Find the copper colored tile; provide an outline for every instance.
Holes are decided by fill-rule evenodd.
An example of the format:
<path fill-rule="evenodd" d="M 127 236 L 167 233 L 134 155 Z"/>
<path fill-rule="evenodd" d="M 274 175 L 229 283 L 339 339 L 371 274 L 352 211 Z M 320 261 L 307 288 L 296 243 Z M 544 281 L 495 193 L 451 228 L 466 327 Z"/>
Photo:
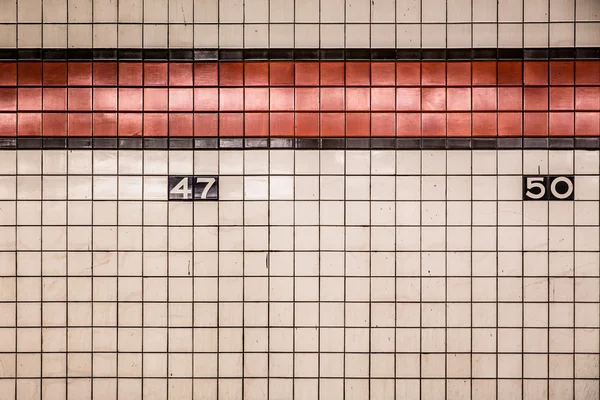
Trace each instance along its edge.
<path fill-rule="evenodd" d="M 143 118 L 143 137 L 163 137 L 168 136 L 168 113 L 144 113 Z"/>
<path fill-rule="evenodd" d="M 319 63 L 315 62 L 296 62 L 295 67 L 295 82 L 296 86 L 314 86 L 319 85 L 320 72 Z"/>
<path fill-rule="evenodd" d="M 0 62 L 0 86 L 12 86 L 16 85 L 17 79 L 16 80 L 17 74 L 17 64 L 14 62 Z"/>
<path fill-rule="evenodd" d="M 141 86 L 143 81 L 143 76 L 142 63 L 136 62 L 118 62 L 118 81 L 119 85 L 128 86 Z"/>
<path fill-rule="evenodd" d="M 397 113 L 397 136 L 402 137 L 418 137 L 422 135 L 421 126 L 421 113 Z"/>
<path fill-rule="evenodd" d="M 193 136 L 193 117 L 192 113 L 169 113 L 168 117 L 169 119 L 169 136 L 184 137 L 189 137 Z"/>
<path fill-rule="evenodd" d="M 574 69 L 575 63 L 572 61 L 550 61 L 550 85 L 574 85 Z"/>
<path fill-rule="evenodd" d="M 600 110 L 600 87 L 575 87 L 575 102 L 577 110 L 587 110 L 591 111 Z"/>
<path fill-rule="evenodd" d="M 344 62 L 322 62 L 320 65 L 320 84 L 324 86 L 341 86 L 345 84 Z"/>
<path fill-rule="evenodd" d="M 550 99 L 550 110 L 574 110 L 574 87 L 550 87 L 549 97 Z"/>
<path fill-rule="evenodd" d="M 397 62 L 396 65 L 396 81 L 398 86 L 421 86 L 421 66 L 420 62 Z"/>
<path fill-rule="evenodd" d="M 319 88 L 315 87 L 307 88 L 300 87 L 295 89 L 295 109 L 298 111 L 315 111 L 319 110 Z"/>
<path fill-rule="evenodd" d="M 326 137 L 338 137 L 345 136 L 345 122 L 344 113 L 320 113 L 320 132 L 321 136 Z"/>
<path fill-rule="evenodd" d="M 229 63 L 219 63 L 219 84 L 222 86 L 243 86 L 243 73 L 244 67 L 243 63 L 237 62 L 233 62 Z"/>
<path fill-rule="evenodd" d="M 294 111 L 294 88 L 270 88 L 270 110 L 277 111 Z"/>
<path fill-rule="evenodd" d="M 240 137 L 244 135 L 243 124 L 244 122 L 243 113 L 225 113 L 221 112 L 223 113 L 219 113 L 219 137 Z"/>
<path fill-rule="evenodd" d="M 244 66 L 244 86 L 269 86 L 269 63 L 265 62 L 247 62 Z"/>
<path fill-rule="evenodd" d="M 548 110 L 548 87 L 537 88 L 527 87 L 524 90 L 524 110 L 537 110 L 541 111 Z"/>
<path fill-rule="evenodd" d="M 43 86 L 62 86 L 66 85 L 67 81 L 67 64 L 62 62 L 43 62 Z"/>
<path fill-rule="evenodd" d="M 117 113 L 93 113 L 93 136 L 97 136 L 110 137 L 117 136 Z"/>
<path fill-rule="evenodd" d="M 119 111 L 142 111 L 143 89 L 139 88 L 118 88 L 118 107 Z"/>
<path fill-rule="evenodd" d="M 68 136 L 92 136 L 92 113 L 68 113 Z"/>
<path fill-rule="evenodd" d="M 422 137 L 431 137 L 446 136 L 446 113 L 422 113 Z"/>
<path fill-rule="evenodd" d="M 243 111 L 244 107 L 244 88 L 220 88 L 219 91 L 219 111 Z"/>
<path fill-rule="evenodd" d="M 17 118 L 17 136 L 41 136 L 41 113 L 37 112 L 38 113 L 18 113 Z"/>
<path fill-rule="evenodd" d="M 244 105 L 246 111 L 269 111 L 269 88 L 265 87 L 259 88 L 247 88 L 244 90 L 245 100 Z"/>
<path fill-rule="evenodd" d="M 524 136 L 548 136 L 548 112 L 524 112 Z"/>
<path fill-rule="evenodd" d="M 446 62 L 441 62 L 425 61 L 420 65 L 422 66 L 421 79 L 422 85 L 427 86 L 444 86 L 446 83 Z"/>
<path fill-rule="evenodd" d="M 18 84 L 27 86 L 30 85 L 42 85 L 42 62 L 18 62 Z"/>
<path fill-rule="evenodd" d="M 143 103 L 143 107 L 144 111 L 167 111 L 169 98 L 168 97 L 168 89 L 164 88 L 145 88 L 144 91 Z"/>
<path fill-rule="evenodd" d="M 169 111 L 193 111 L 194 101 L 194 93 L 192 88 L 168 88 Z"/>
<path fill-rule="evenodd" d="M 518 112 L 499 112 L 498 115 L 498 136 L 522 136 L 522 113 Z"/>
<path fill-rule="evenodd" d="M 295 71 L 293 62 L 287 62 L 280 61 L 276 62 L 270 62 L 270 86 L 293 86 L 294 84 Z"/>
<path fill-rule="evenodd" d="M 600 61 L 596 60 L 592 61 L 576 61 L 575 68 L 575 83 L 578 85 L 596 85 L 600 84 Z"/>
<path fill-rule="evenodd" d="M 149 86 L 167 86 L 168 82 L 168 64 L 161 62 L 143 62 L 144 78 L 144 85 Z"/>
<path fill-rule="evenodd" d="M 43 113 L 43 124 L 42 128 L 44 137 L 48 137 L 67 136 L 67 113 Z"/>
<path fill-rule="evenodd" d="M 522 76 L 522 70 L 523 66 L 521 61 L 499 61 L 497 66 L 498 70 L 498 85 L 522 85 L 523 81 Z"/>
<path fill-rule="evenodd" d="M 92 111 L 92 88 L 69 88 L 67 95 L 68 103 L 68 107 L 69 111 Z"/>
<path fill-rule="evenodd" d="M 114 62 L 93 62 L 93 85 L 100 86 L 111 86 L 116 85 L 117 81 L 117 68 L 118 64 Z"/>
<path fill-rule="evenodd" d="M 320 94 L 320 105 L 321 110 L 328 111 L 344 111 L 344 94 L 345 89 L 341 88 L 323 87 Z"/>
<path fill-rule="evenodd" d="M 68 72 L 67 76 L 69 85 L 78 85 L 82 86 L 91 85 L 92 81 L 92 62 L 68 62 Z"/>
<path fill-rule="evenodd" d="M 40 111 L 42 108 L 42 88 L 19 88 L 17 94 L 18 110 L 23 111 Z"/>
<path fill-rule="evenodd" d="M 214 62 L 199 62 L 193 64 L 194 72 L 194 86 L 218 86 L 218 64 Z"/>
<path fill-rule="evenodd" d="M 316 136 L 320 136 L 319 125 L 319 113 L 295 113 L 295 135 L 301 137 Z"/>
<path fill-rule="evenodd" d="M 270 136 L 280 137 L 287 136 L 287 137 L 294 136 L 294 113 L 290 112 L 286 112 L 280 113 L 279 112 L 273 113 L 273 112 L 269 114 L 269 132 Z"/>
<path fill-rule="evenodd" d="M 523 80 L 525 85 L 548 85 L 548 61 L 525 61 L 523 69 Z"/>
<path fill-rule="evenodd" d="M 118 136 L 124 136 L 128 137 L 133 136 L 142 136 L 142 113 L 118 113 L 118 130 L 117 132 Z"/>
<path fill-rule="evenodd" d="M 219 121 L 218 114 L 214 113 L 194 113 L 194 137 L 214 137 L 218 136 L 218 125 Z"/>
<path fill-rule="evenodd" d="M 447 135 L 450 137 L 462 137 L 471 136 L 471 113 L 447 113 Z"/>
<path fill-rule="evenodd" d="M 93 88 L 93 107 L 94 111 L 115 111 L 117 108 L 117 88 Z"/>
<path fill-rule="evenodd" d="M 251 137 L 265 137 L 269 135 L 269 114 L 265 112 L 263 113 L 244 113 L 244 135 Z"/>
<path fill-rule="evenodd" d="M 17 90 L 14 88 L 0 88 L 0 111 L 16 111 L 16 102 Z"/>
<path fill-rule="evenodd" d="M 371 65 L 371 86 L 394 86 L 396 77 L 395 78 L 395 73 L 396 66 L 394 62 L 373 62 Z"/>
<path fill-rule="evenodd" d="M 193 86 L 193 72 L 192 63 L 169 63 L 169 85 L 174 86 Z"/>
<path fill-rule="evenodd" d="M 600 136 L 600 112 L 575 112 L 575 134 L 578 136 Z"/>
<path fill-rule="evenodd" d="M 372 87 L 371 90 L 371 110 L 376 111 L 395 111 L 395 88 L 384 88 Z"/>
<path fill-rule="evenodd" d="M 369 137 L 371 129 L 370 124 L 370 113 L 346 113 L 346 136 L 351 137 Z"/>
<path fill-rule="evenodd" d="M 194 111 L 217 111 L 219 104 L 219 94 L 217 88 L 194 88 Z"/>
<path fill-rule="evenodd" d="M 0 112 L 0 132 L 2 132 L 2 136 L 16 136 L 17 115 L 14 113 Z"/>
<path fill-rule="evenodd" d="M 422 88 L 422 107 L 423 111 L 446 111 L 446 88 Z"/>
<path fill-rule="evenodd" d="M 522 102 L 523 96 L 521 87 L 498 87 L 498 109 L 504 111 L 517 111 L 522 110 Z"/>
<path fill-rule="evenodd" d="M 397 110 L 402 111 L 417 111 L 421 110 L 421 88 L 398 88 L 396 91 L 396 104 Z"/>
<path fill-rule="evenodd" d="M 471 88 L 455 88 L 449 87 L 447 90 L 447 109 L 450 111 L 466 111 L 471 110 Z"/>
<path fill-rule="evenodd" d="M 395 113 L 376 113 L 371 113 L 371 136 L 376 137 L 391 137 L 396 135 L 395 129 L 396 127 L 396 117 Z"/>
<path fill-rule="evenodd" d="M 497 108 L 497 87 L 475 87 L 472 89 L 473 97 L 473 110 L 480 111 L 495 111 Z"/>
<path fill-rule="evenodd" d="M 448 86 L 471 86 L 471 62 L 448 62 L 447 67 L 447 82 Z"/>
<path fill-rule="evenodd" d="M 351 111 L 370 111 L 371 102 L 370 99 L 370 88 L 365 88 L 347 87 L 345 91 L 346 91 L 346 110 Z"/>
<path fill-rule="evenodd" d="M 46 111 L 63 111 L 67 109 L 67 88 L 43 88 L 43 109 Z"/>
<path fill-rule="evenodd" d="M 496 113 L 486 112 L 477 112 L 472 114 L 472 136 L 497 136 L 497 123 L 496 119 L 497 115 Z"/>
<path fill-rule="evenodd" d="M 550 112 L 549 119 L 549 136 L 574 136 L 574 112 Z"/>
<path fill-rule="evenodd" d="M 370 86 L 370 77 L 371 73 L 370 69 L 371 63 L 369 62 L 346 62 L 346 86 Z"/>
<path fill-rule="evenodd" d="M 473 70 L 472 82 L 474 86 L 477 85 L 477 86 L 496 85 L 497 79 L 497 61 L 475 61 L 472 66 Z"/>

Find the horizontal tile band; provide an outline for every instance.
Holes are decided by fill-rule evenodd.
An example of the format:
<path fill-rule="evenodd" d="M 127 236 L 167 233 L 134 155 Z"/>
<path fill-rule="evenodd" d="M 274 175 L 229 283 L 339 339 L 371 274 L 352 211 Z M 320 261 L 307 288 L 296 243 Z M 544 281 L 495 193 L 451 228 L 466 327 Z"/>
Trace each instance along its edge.
<path fill-rule="evenodd" d="M 311 49 L 152 49 L 74 49 L 43 49 L 39 48 L 17 49 L 0 49 L 0 60 L 42 60 L 46 61 L 75 60 L 83 61 L 98 60 L 191 61 L 287 60 L 478 60 L 561 59 L 600 59 L 600 47 L 569 47 L 567 48 L 484 48 L 428 49 Z"/>
<path fill-rule="evenodd" d="M 0 150 L 29 149 L 81 149 L 155 150 L 198 150 L 281 149 L 296 149 L 300 150 L 335 149 L 356 150 L 360 149 L 431 150 L 480 150 L 515 149 L 570 150 L 577 149 L 600 150 L 600 138 L 594 137 L 509 138 L 375 138 L 218 138 L 211 137 L 197 138 L 138 138 L 124 137 L 116 138 L 81 137 L 61 138 L 20 137 L 18 138 L 0 138 Z"/>

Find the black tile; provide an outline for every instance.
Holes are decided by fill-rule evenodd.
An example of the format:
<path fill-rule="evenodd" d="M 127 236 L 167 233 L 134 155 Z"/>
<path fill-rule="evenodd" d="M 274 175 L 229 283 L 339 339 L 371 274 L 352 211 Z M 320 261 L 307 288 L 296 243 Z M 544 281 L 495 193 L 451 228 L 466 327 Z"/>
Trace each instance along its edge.
<path fill-rule="evenodd" d="M 97 49 L 93 50 L 93 59 L 96 60 L 116 60 L 117 58 L 117 50 L 115 49 Z"/>
<path fill-rule="evenodd" d="M 370 60 L 371 56 L 371 50 L 369 49 L 347 49 L 346 52 L 346 59 L 349 60 Z"/>
<path fill-rule="evenodd" d="M 371 143 L 369 138 L 346 138 L 346 147 L 349 149 L 370 149 L 371 147 Z"/>
<path fill-rule="evenodd" d="M 295 49 L 294 52 L 294 59 L 299 60 L 318 60 L 319 58 L 319 50 L 317 49 Z"/>
<path fill-rule="evenodd" d="M 195 138 L 194 141 L 194 148 L 199 149 L 215 149 L 219 147 L 218 144 L 218 139 L 216 138 Z"/>
<path fill-rule="evenodd" d="M 92 144 L 94 149 L 117 149 L 118 147 L 118 142 L 117 138 L 93 138 Z"/>
<path fill-rule="evenodd" d="M 511 60 L 522 60 L 524 52 L 522 48 L 501 48 L 499 49 L 498 50 L 498 59 Z"/>
<path fill-rule="evenodd" d="M 169 50 L 167 49 L 144 49 L 143 54 L 144 60 L 148 60 L 150 61 L 154 60 L 159 61 L 165 61 L 169 59 Z"/>
<path fill-rule="evenodd" d="M 87 137 L 83 137 L 79 138 L 75 137 L 72 137 L 67 139 L 67 147 L 70 149 L 92 149 L 92 142 L 91 138 Z"/>
<path fill-rule="evenodd" d="M 371 138 L 371 148 L 376 149 L 395 149 L 396 147 L 396 139 L 394 138 Z"/>
<path fill-rule="evenodd" d="M 244 50 L 244 59 L 247 60 L 267 60 L 269 57 L 269 50 L 259 49 L 248 49 Z"/>
<path fill-rule="evenodd" d="M 42 58 L 45 60 L 66 60 L 67 58 L 67 50 L 65 49 L 46 49 L 42 50 Z"/>
<path fill-rule="evenodd" d="M 393 49 L 372 49 L 371 54 L 371 58 L 374 60 L 395 60 L 396 58 L 396 51 Z"/>
<path fill-rule="evenodd" d="M 294 146 L 294 139 L 292 138 L 271 138 L 270 141 L 270 148 L 293 148 Z"/>
<path fill-rule="evenodd" d="M 343 138 L 322 138 L 321 141 L 321 148 L 324 149 L 344 149 L 346 145 L 345 141 L 347 141 Z"/>
<path fill-rule="evenodd" d="M 473 59 L 484 60 L 496 60 L 498 57 L 498 50 L 495 48 L 480 48 L 476 49 L 473 49 Z"/>
<path fill-rule="evenodd" d="M 93 56 L 93 50 L 91 49 L 68 49 L 67 52 L 67 56 L 69 60 L 91 60 Z"/>
<path fill-rule="evenodd" d="M 168 149 L 169 144 L 167 138 L 143 138 L 143 145 L 144 149 L 151 149 L 164 150 Z"/>
<path fill-rule="evenodd" d="M 223 50 L 219 50 L 219 59 L 222 60 L 226 61 L 237 60 L 243 60 L 244 54 L 243 50 L 239 50 L 221 49 Z"/>
<path fill-rule="evenodd" d="M 446 58 L 446 49 L 422 49 L 421 51 L 421 55 L 423 60 L 445 60 Z"/>
<path fill-rule="evenodd" d="M 14 60 L 18 59 L 18 51 L 15 49 L 0 49 L 0 60 Z"/>
<path fill-rule="evenodd" d="M 41 60 L 42 58 L 42 51 L 39 49 L 19 49 L 18 52 L 18 56 L 19 60 Z"/>
<path fill-rule="evenodd" d="M 17 148 L 20 149 L 41 149 L 42 147 L 42 138 L 36 137 L 18 137 L 17 140 Z"/>
<path fill-rule="evenodd" d="M 422 148 L 425 149 L 446 149 L 446 139 L 444 138 L 422 138 Z"/>
<path fill-rule="evenodd" d="M 295 140 L 296 144 L 296 148 L 299 149 L 319 149 L 319 139 L 317 138 L 298 138 Z"/>
<path fill-rule="evenodd" d="M 194 53 L 194 60 L 218 60 L 218 50 L 195 50 Z"/>
<path fill-rule="evenodd" d="M 0 138 L 0 148 L 5 149 L 15 149 L 16 147 L 16 138 Z"/>
<path fill-rule="evenodd" d="M 573 149 L 574 147 L 574 138 L 566 138 L 552 137 L 548 139 L 549 143 L 549 148 L 552 149 Z"/>
<path fill-rule="evenodd" d="M 598 48 L 577 48 L 575 52 L 576 54 L 576 58 L 579 59 L 596 59 L 600 58 L 600 49 Z"/>
<path fill-rule="evenodd" d="M 241 149 L 243 148 L 243 139 L 239 138 L 223 138 L 219 140 L 219 146 L 220 148 Z"/>
<path fill-rule="evenodd" d="M 447 59 L 450 60 L 468 60 L 472 59 L 474 50 L 468 49 L 448 49 L 447 52 Z"/>
<path fill-rule="evenodd" d="M 193 149 L 194 147 L 194 139 L 192 138 L 169 138 L 168 143 L 170 149 Z"/>
<path fill-rule="evenodd" d="M 523 148 L 528 149 L 547 149 L 548 147 L 548 138 L 544 138 L 526 137 L 527 138 L 523 138 Z"/>
<path fill-rule="evenodd" d="M 450 149 L 470 149 L 472 146 L 471 139 L 469 138 L 447 138 L 447 148 Z"/>
<path fill-rule="evenodd" d="M 599 149 L 600 147 L 600 138 L 594 137 L 576 137 L 575 140 L 575 148 L 578 149 Z"/>
<path fill-rule="evenodd" d="M 269 146 L 268 139 L 266 138 L 247 138 L 249 139 L 245 139 L 245 148 L 268 148 Z"/>
<path fill-rule="evenodd" d="M 397 49 L 396 52 L 396 59 L 401 60 L 420 60 L 421 58 L 421 51 L 418 49 Z"/>
<path fill-rule="evenodd" d="M 499 149 L 521 149 L 522 147 L 522 138 L 518 137 L 501 137 L 497 139 L 497 144 Z"/>
<path fill-rule="evenodd" d="M 396 145 L 397 149 L 421 149 L 422 147 L 422 143 L 420 138 L 397 138 L 396 141 Z"/>
<path fill-rule="evenodd" d="M 497 139 L 495 138 L 472 138 L 472 148 L 475 149 L 496 149 L 497 143 Z"/>
<path fill-rule="evenodd" d="M 117 50 L 117 56 L 119 60 L 142 60 L 143 58 L 143 53 L 142 49 L 121 49 Z"/>
<path fill-rule="evenodd" d="M 575 56 L 575 49 L 573 48 L 551 48 L 549 52 L 549 55 L 550 59 L 573 59 Z"/>
<path fill-rule="evenodd" d="M 345 52 L 344 49 L 321 49 L 320 52 L 320 58 L 323 60 L 344 60 L 345 56 Z"/>
<path fill-rule="evenodd" d="M 189 49 L 172 49 L 170 50 L 169 51 L 169 59 L 171 60 L 178 61 L 182 61 L 193 60 L 194 58 L 194 54 L 193 50 Z"/>
<path fill-rule="evenodd" d="M 524 59 L 529 60 L 543 60 L 548 59 L 549 53 L 548 49 L 535 49 L 531 48 L 533 49 L 524 49 Z"/>
<path fill-rule="evenodd" d="M 118 145 L 120 149 L 142 149 L 143 145 L 142 144 L 142 138 L 137 137 L 135 138 L 119 138 L 118 141 Z"/>
<path fill-rule="evenodd" d="M 294 59 L 294 50 L 292 49 L 270 49 L 268 53 L 270 53 L 268 55 L 269 59 L 274 60 L 290 60 L 290 61 Z"/>

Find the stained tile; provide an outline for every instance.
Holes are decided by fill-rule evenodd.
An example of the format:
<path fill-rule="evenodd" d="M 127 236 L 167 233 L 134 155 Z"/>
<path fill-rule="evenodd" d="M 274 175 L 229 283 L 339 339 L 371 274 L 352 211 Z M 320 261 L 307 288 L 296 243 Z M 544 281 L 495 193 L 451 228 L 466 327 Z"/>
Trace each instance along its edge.
<path fill-rule="evenodd" d="M 93 88 L 93 107 L 95 111 L 115 111 L 117 108 L 117 88 Z"/>
<path fill-rule="evenodd" d="M 471 70 L 472 62 L 448 62 L 447 67 L 447 82 L 448 86 L 471 86 Z"/>
<path fill-rule="evenodd" d="M 354 88 L 350 87 L 345 89 L 346 95 L 346 110 L 351 111 L 366 111 L 370 110 L 371 105 L 370 92 L 370 88 Z"/>
<path fill-rule="evenodd" d="M 243 86 L 243 76 L 244 64 L 237 62 L 219 63 L 219 84 L 223 86 Z"/>
<path fill-rule="evenodd" d="M 69 62 L 67 65 L 67 76 L 69 85 L 91 85 L 92 81 L 92 62 Z"/>
<path fill-rule="evenodd" d="M 351 86 L 370 86 L 371 62 L 346 62 L 346 85 Z"/>
<path fill-rule="evenodd" d="M 449 111 L 467 111 L 471 109 L 471 88 L 447 88 L 447 107 Z"/>
<path fill-rule="evenodd" d="M 41 136 L 41 113 L 18 113 L 17 124 L 17 132 L 18 136 Z"/>
<path fill-rule="evenodd" d="M 142 113 L 119 113 L 118 116 L 117 127 L 118 125 L 118 136 L 142 136 Z"/>
<path fill-rule="evenodd" d="M 549 119 L 549 136 L 573 136 L 575 127 L 574 122 L 574 112 L 550 112 Z"/>
<path fill-rule="evenodd" d="M 422 113 L 422 134 L 424 137 L 439 136 L 446 136 L 446 115 L 443 113 Z"/>
<path fill-rule="evenodd" d="M 198 62 L 193 64 L 194 70 L 194 86 L 218 86 L 218 64 L 213 62 Z"/>
<path fill-rule="evenodd" d="M 143 62 L 143 67 L 144 85 L 151 86 L 166 86 L 168 83 L 168 64 L 161 62 Z"/>
<path fill-rule="evenodd" d="M 294 84 L 295 70 L 295 64 L 292 62 L 271 62 L 269 74 L 270 78 L 270 84 L 273 86 L 291 86 Z"/>
<path fill-rule="evenodd" d="M 174 86 L 191 86 L 193 83 L 193 68 L 192 63 L 169 63 L 169 85 Z"/>
<path fill-rule="evenodd" d="M 143 81 L 143 76 L 142 63 L 134 62 L 118 62 L 118 81 L 119 85 L 130 86 L 141 86 Z"/>
<path fill-rule="evenodd" d="M 19 88 L 17 94 L 17 106 L 20 111 L 37 111 L 41 110 L 42 104 L 42 88 Z"/>
<path fill-rule="evenodd" d="M 95 112 L 93 115 L 93 136 L 117 136 L 117 113 L 99 113 Z"/>
<path fill-rule="evenodd" d="M 269 86 L 269 63 L 265 62 L 247 62 L 244 66 L 244 86 Z"/>
<path fill-rule="evenodd" d="M 17 107 L 16 100 L 17 90 L 13 88 L 0 88 L 0 111 L 16 111 L 16 105 Z"/>
<path fill-rule="evenodd" d="M 395 136 L 396 124 L 396 115 L 393 113 L 376 113 L 371 113 L 371 135 L 374 137 Z"/>
<path fill-rule="evenodd" d="M 497 123 L 496 119 L 497 117 L 496 113 L 491 113 L 477 112 L 472 114 L 472 132 L 473 136 L 497 136 Z"/>
<path fill-rule="evenodd" d="M 391 111 L 395 110 L 395 88 L 375 88 L 371 88 L 371 110 L 376 111 Z"/>
<path fill-rule="evenodd" d="M 422 88 L 422 109 L 425 111 L 446 111 L 446 88 Z"/>
<path fill-rule="evenodd" d="M 320 132 L 321 136 L 344 136 L 344 132 L 345 122 L 344 113 L 320 113 Z"/>
<path fill-rule="evenodd" d="M 421 67 L 421 75 L 422 73 L 421 81 L 422 85 L 427 86 L 442 86 L 446 84 L 446 64 L 443 62 L 422 62 Z"/>
<path fill-rule="evenodd" d="M 243 136 L 243 113 L 223 113 L 223 112 L 219 114 L 219 136 L 223 136 L 227 137 L 234 136 Z"/>
<path fill-rule="evenodd" d="M 471 136 L 471 113 L 447 113 L 447 135 L 452 137 L 463 136 Z"/>
<path fill-rule="evenodd" d="M 524 136 L 548 136 L 548 112 L 524 112 Z"/>
<path fill-rule="evenodd" d="M 473 110 L 478 111 L 489 111 L 497 109 L 496 101 L 497 97 L 497 90 L 495 87 L 491 88 L 479 87 L 474 87 L 473 90 Z"/>
<path fill-rule="evenodd" d="M 317 111 L 319 108 L 319 88 L 306 88 L 300 87 L 295 89 L 295 109 L 298 111 Z"/>
<path fill-rule="evenodd" d="M 270 106 L 270 110 L 275 111 L 294 111 L 294 88 L 272 88 L 268 91 L 270 92 L 270 97 L 268 105 Z"/>
<path fill-rule="evenodd" d="M 397 136 L 421 136 L 421 114 L 417 113 L 397 113 Z"/>
<path fill-rule="evenodd" d="M 577 110 L 600 110 L 600 87 L 575 87 L 575 106 Z"/>
<path fill-rule="evenodd" d="M 528 61 L 524 63 L 523 72 L 523 81 L 525 85 L 548 85 L 548 62 L 544 61 Z"/>
<path fill-rule="evenodd" d="M 194 107 L 194 92 L 192 88 L 169 88 L 168 91 L 168 99 L 169 111 L 192 111 Z"/>
<path fill-rule="evenodd" d="M 0 86 L 12 86 L 16 85 L 17 79 L 17 64 L 13 62 L 0 62 Z"/>
<path fill-rule="evenodd" d="M 217 88 L 194 88 L 194 111 L 217 111 L 219 106 L 219 94 Z"/>
<path fill-rule="evenodd" d="M 502 86 L 503 85 L 521 85 L 523 82 L 523 63 L 519 61 L 500 61 L 497 66 L 498 70 L 498 84 Z"/>
<path fill-rule="evenodd" d="M 182 136 L 189 137 L 193 136 L 193 115 L 190 113 L 169 113 L 169 130 L 168 132 L 169 136 Z"/>
<path fill-rule="evenodd" d="M 245 136 L 269 136 L 269 113 L 244 113 L 244 132 Z"/>
<path fill-rule="evenodd" d="M 142 111 L 142 106 L 143 92 L 141 88 L 118 88 L 118 107 L 119 111 Z"/>
<path fill-rule="evenodd" d="M 477 62 L 473 62 L 472 69 L 473 67 L 472 77 L 472 81 L 473 85 L 481 86 L 490 85 L 496 85 L 497 73 L 497 63 L 494 61 L 479 61 Z"/>
<path fill-rule="evenodd" d="M 321 110 L 326 111 L 344 111 L 345 90 L 344 88 L 326 87 L 322 87 L 320 93 L 320 106 Z"/>
<path fill-rule="evenodd" d="M 340 86 L 344 85 L 344 62 L 320 62 L 320 84 L 326 86 Z"/>
<path fill-rule="evenodd" d="M 269 128 L 270 136 L 294 136 L 294 113 L 288 112 L 290 113 L 273 113 L 273 112 L 269 114 Z"/>
<path fill-rule="evenodd" d="M 92 135 L 92 113 L 69 113 L 67 116 L 67 128 L 68 136 L 78 136 L 87 137 Z"/>
<path fill-rule="evenodd" d="M 574 71 L 575 63 L 572 61 L 552 61 L 550 64 L 550 85 L 574 85 Z"/>
<path fill-rule="evenodd" d="M 168 136 L 168 115 L 165 113 L 143 113 L 143 137 L 161 137 Z"/>
<path fill-rule="evenodd" d="M 573 110 L 574 106 L 574 87 L 550 87 L 549 95 L 550 99 L 550 110 Z"/>
<path fill-rule="evenodd" d="M 91 111 L 92 107 L 92 88 L 69 88 L 67 92 L 67 96 L 68 104 L 69 111 Z"/>
<path fill-rule="evenodd" d="M 377 62 L 371 64 L 371 86 L 394 86 L 396 80 L 395 73 L 396 65 L 392 62 Z"/>
<path fill-rule="evenodd" d="M 67 81 L 67 64 L 60 62 L 43 62 L 43 86 L 61 86 L 66 85 Z"/>
<path fill-rule="evenodd" d="M 600 135 L 600 112 L 575 112 L 575 134 L 578 136 L 596 136 Z"/>
<path fill-rule="evenodd" d="M 295 82 L 297 86 L 311 86 L 318 85 L 320 81 L 319 63 L 315 62 L 296 62 L 295 69 Z"/>
<path fill-rule="evenodd" d="M 346 136 L 370 136 L 371 131 L 370 120 L 370 113 L 354 113 L 346 113 L 346 119 L 345 117 L 346 127 Z"/>
<path fill-rule="evenodd" d="M 17 117 L 16 113 L 0 113 L 0 128 L 5 136 L 15 136 L 16 134 L 17 121 Z"/>
<path fill-rule="evenodd" d="M 319 125 L 319 113 L 295 113 L 295 132 L 296 136 L 318 136 L 320 132 Z"/>
<path fill-rule="evenodd" d="M 194 113 L 194 136 L 206 136 L 215 137 L 219 135 L 218 128 L 219 119 L 217 113 Z"/>

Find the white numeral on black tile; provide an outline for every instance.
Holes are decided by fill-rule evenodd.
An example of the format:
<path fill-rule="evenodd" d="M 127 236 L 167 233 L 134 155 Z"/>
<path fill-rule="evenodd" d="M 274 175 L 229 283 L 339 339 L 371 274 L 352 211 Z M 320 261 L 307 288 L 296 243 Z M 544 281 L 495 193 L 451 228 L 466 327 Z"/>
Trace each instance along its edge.
<path fill-rule="evenodd" d="M 523 200 L 574 200 L 574 176 L 535 176 L 531 177 L 523 176 Z"/>
<path fill-rule="evenodd" d="M 168 184 L 169 200 L 218 200 L 218 177 L 212 176 L 170 176 L 168 180 Z"/>

